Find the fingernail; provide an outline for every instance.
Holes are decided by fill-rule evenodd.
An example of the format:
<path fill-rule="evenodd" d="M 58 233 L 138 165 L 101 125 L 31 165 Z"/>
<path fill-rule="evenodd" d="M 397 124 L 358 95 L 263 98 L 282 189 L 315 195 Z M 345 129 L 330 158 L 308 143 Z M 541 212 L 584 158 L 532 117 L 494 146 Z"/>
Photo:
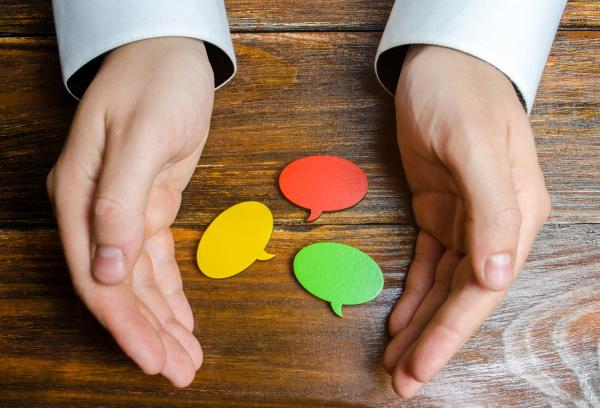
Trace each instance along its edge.
<path fill-rule="evenodd" d="M 486 261 L 484 267 L 484 278 L 485 280 L 491 288 L 498 290 L 506 289 L 511 285 L 513 276 L 512 265 L 512 255 L 509 253 L 500 253 L 490 256 Z"/>
<path fill-rule="evenodd" d="M 123 251 L 117 246 L 99 245 L 96 249 L 93 262 L 93 274 L 101 283 L 110 284 L 115 284 L 120 282 L 125 276 L 125 260 Z"/>

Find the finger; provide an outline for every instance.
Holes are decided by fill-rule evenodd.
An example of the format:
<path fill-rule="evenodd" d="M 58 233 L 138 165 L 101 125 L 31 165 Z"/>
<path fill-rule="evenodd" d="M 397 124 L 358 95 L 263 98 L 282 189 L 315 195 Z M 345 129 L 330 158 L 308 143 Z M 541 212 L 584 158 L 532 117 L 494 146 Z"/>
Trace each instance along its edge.
<path fill-rule="evenodd" d="M 96 119 L 99 115 L 94 112 L 86 105 L 81 104 L 78 108 L 69 136 L 57 162 L 48 177 L 47 183 L 48 193 L 53 206 L 66 259 L 75 289 L 79 294 L 92 283 L 90 271 L 90 250 L 91 230 L 89 222 L 92 199 L 95 189 L 95 176 L 100 169 L 102 142 L 104 135 L 104 127 L 101 120 Z"/>
<path fill-rule="evenodd" d="M 417 382 L 424 383 L 430 381 L 433 377 L 481 324 L 500 302 L 504 293 L 485 289 L 471 276 L 463 286 L 452 292 L 446 301 L 432 319 L 419 338 L 403 356 L 394 371 L 394 376 L 404 377 L 409 373 Z M 468 262 L 461 262 L 458 268 L 462 269 L 461 274 L 470 273 L 465 271 L 471 267 Z"/>
<path fill-rule="evenodd" d="M 196 372 L 194 365 L 188 354 L 177 340 L 166 330 L 160 333 L 165 344 L 165 348 L 167 351 L 166 363 L 161 373 L 165 377 L 170 380 L 173 385 L 179 388 L 187 387 L 193 380 Z"/>
<path fill-rule="evenodd" d="M 73 273 L 73 281 L 79 295 L 85 304 L 104 327 L 109 331 L 119 346 L 146 374 L 153 375 L 161 372 L 165 363 L 165 351 L 160 337 L 157 332 L 148 321 L 140 312 L 137 301 L 130 288 L 123 284 L 112 286 L 106 286 L 96 283 L 88 273 L 82 274 L 75 269 Z M 70 235 L 69 241 L 65 241 L 66 253 L 71 253 L 79 244 L 73 241 L 77 240 L 76 236 Z M 90 257 L 87 257 L 87 270 L 89 270 Z M 70 268 L 77 267 L 74 262 L 70 262 Z M 66 222 L 65 229 L 69 228 L 69 222 Z M 89 245 L 85 246 L 89 255 Z"/>
<path fill-rule="evenodd" d="M 195 372 L 201 367 L 203 360 L 203 354 L 201 346 L 197 338 L 192 334 L 182 325 L 177 321 L 173 319 L 163 322 L 163 326 L 167 332 L 171 334 L 181 345 L 191 358 Z"/>
<path fill-rule="evenodd" d="M 394 337 L 398 332 L 407 326 L 417 308 L 431 287 L 434 281 L 435 270 L 439 260 L 443 253 L 443 248 L 435 238 L 425 231 L 420 231 L 417 236 L 415 247 L 415 254 L 410 266 L 406 280 L 405 287 L 400 298 L 396 304 L 390 315 L 388 324 L 390 336 Z"/>
<path fill-rule="evenodd" d="M 161 231 L 169 228 L 175 220 L 181 203 L 181 191 L 170 186 L 170 180 L 160 180 L 163 176 L 163 171 L 157 177 L 154 184 L 151 188 L 146 209 L 146 223 L 145 236 L 147 238 Z M 165 173 L 170 173 L 169 168 Z M 190 174 L 194 173 L 192 168 Z"/>
<path fill-rule="evenodd" d="M 80 106 L 76 115 L 69 138 L 51 175 L 52 179 L 48 183 L 53 202 L 66 259 L 75 289 L 85 304 L 105 328 L 109 331 L 126 354 L 147 374 L 157 374 L 162 370 L 165 360 L 165 353 L 159 335 L 140 313 L 137 302 L 129 289 L 125 286 L 106 287 L 95 282 L 90 272 L 91 266 L 91 252 L 90 243 L 92 231 L 90 225 L 90 210 L 95 187 L 95 175 L 100 165 L 101 141 L 104 131 L 103 124 L 93 119 L 98 116 L 91 114 L 89 106 Z"/>
<path fill-rule="evenodd" d="M 466 214 L 463 201 L 459 196 L 447 193 L 421 193 L 413 196 L 412 205 L 417 224 L 424 230 L 430 233 L 446 247 L 457 253 L 466 253 L 465 228 Z"/>
<path fill-rule="evenodd" d="M 156 318 L 164 330 L 170 333 L 180 344 L 192 362 L 195 369 L 199 369 L 202 361 L 202 351 L 199 343 L 193 334 L 177 321 L 162 294 L 157 286 L 153 275 L 152 264 L 145 250 L 140 256 L 134 268 L 134 272 L 132 275 L 132 285 L 137 296 L 140 300 Z"/>
<path fill-rule="evenodd" d="M 470 265 L 462 261 L 454 278 L 452 293 L 420 337 L 403 356 L 394 369 L 394 388 L 408 396 L 415 393 L 423 383 L 431 379 L 450 359 L 486 318 L 490 314 L 494 311 L 504 295 L 504 292 L 487 291 L 479 285 L 470 272 Z M 537 234 L 547 216 L 549 208 L 548 198 L 543 185 L 543 176 L 540 170 L 532 167 L 538 163 L 530 156 L 535 154 L 535 148 L 522 146 L 515 156 L 517 164 L 517 172 L 522 188 L 518 198 L 523 214 L 520 230 L 515 269 L 520 270 L 525 263 Z M 528 150 L 530 154 L 528 160 L 520 154 Z"/>
<path fill-rule="evenodd" d="M 141 302 L 139 306 L 144 317 L 150 322 L 153 327 L 161 337 L 162 342 L 165 347 L 172 345 L 173 343 L 165 339 L 163 335 L 167 334 L 176 340 L 190 358 L 195 370 L 197 370 L 202 366 L 203 356 L 199 343 L 195 337 L 190 337 L 186 329 L 181 324 L 171 324 L 172 320 L 161 323 L 153 312 L 142 302 Z M 188 351 L 188 349 L 198 348 L 201 353 L 191 355 Z M 169 353 L 172 354 L 180 351 L 176 350 Z M 168 355 L 169 351 L 166 351 L 166 355 Z"/>
<path fill-rule="evenodd" d="M 146 320 L 151 323 L 160 336 L 165 352 L 165 361 L 160 373 L 177 387 L 185 387 L 190 384 L 194 377 L 197 368 L 194 363 L 189 354 L 179 340 L 169 330 L 165 329 L 153 312 L 141 301 L 139 307 Z"/>
<path fill-rule="evenodd" d="M 514 142 L 512 144 L 511 154 L 514 164 L 514 181 L 520 208 L 521 208 L 523 224 L 530 224 L 522 226 L 522 234 L 525 238 L 533 239 L 537 233 L 549 216 L 551 206 L 550 197 L 547 191 L 545 183 L 544 176 L 540 167 L 531 128 L 529 123 L 527 117 L 523 117 L 521 121 L 512 126 L 515 130 Z"/>
<path fill-rule="evenodd" d="M 183 291 L 183 285 L 180 272 L 175 257 L 173 236 L 170 229 L 166 228 L 149 237 L 144 243 L 144 247 L 148 254 L 152 263 L 156 285 L 164 297 L 173 314 L 178 321 L 192 333 L 194 326 L 194 319 L 191 307 Z"/>
<path fill-rule="evenodd" d="M 395 367 L 392 376 L 392 387 L 397 395 L 404 399 L 409 399 L 415 396 L 425 383 L 417 381 L 411 373 L 406 360 L 402 359 Z"/>
<path fill-rule="evenodd" d="M 431 380 L 452 357 L 464 343 L 496 308 L 506 292 L 490 291 L 481 287 L 470 272 L 471 265 L 465 260 L 458 265 L 456 274 L 452 284 L 453 288 L 452 292 L 428 325 L 419 338 L 402 357 L 394 369 L 393 378 L 395 388 L 404 389 L 404 393 L 416 392 L 422 384 Z M 527 218 L 521 226 L 521 237 L 517 254 L 516 267 L 521 269 L 526 260 L 536 235 L 539 225 L 534 218 Z"/>
<path fill-rule="evenodd" d="M 152 375 L 162 372 L 166 363 L 166 351 L 160 335 L 140 310 L 138 302 L 128 286 L 123 284 L 111 286 L 107 286 L 93 282 L 89 291 L 82 293 L 82 297 L 87 306 L 107 329 L 124 352 L 141 368 L 144 373 Z"/>
<path fill-rule="evenodd" d="M 468 252 L 477 279 L 486 289 L 502 291 L 508 288 L 515 277 L 514 267 L 519 235 L 521 216 L 514 185 L 507 143 L 508 134 L 505 128 L 495 128 L 491 125 L 488 129 L 476 134 L 466 134 L 450 136 L 438 154 L 455 176 L 464 196 L 467 219 L 466 227 Z"/>
<path fill-rule="evenodd" d="M 131 271 L 140 253 L 144 241 L 146 204 L 153 181 L 163 164 L 163 153 L 158 146 L 151 145 L 152 131 L 135 124 L 121 131 L 109 130 L 103 165 L 97 187 L 93 208 L 93 241 L 95 250 L 93 257 L 92 272 L 97 281 L 106 284 L 115 284 L 122 281 Z"/>
<path fill-rule="evenodd" d="M 411 345 L 415 342 L 434 315 L 447 298 L 450 288 L 454 271 L 461 258 L 460 256 L 450 251 L 446 251 L 437 264 L 434 283 L 422 301 L 407 327 L 399 332 L 390 343 L 386 349 L 384 356 L 384 366 L 387 372 L 391 374 L 397 363 Z"/>

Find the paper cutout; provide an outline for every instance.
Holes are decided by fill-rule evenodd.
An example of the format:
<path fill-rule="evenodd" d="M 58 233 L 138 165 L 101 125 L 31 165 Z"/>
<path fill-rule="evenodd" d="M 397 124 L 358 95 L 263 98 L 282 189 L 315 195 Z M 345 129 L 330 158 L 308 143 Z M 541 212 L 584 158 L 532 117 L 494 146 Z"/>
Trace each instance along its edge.
<path fill-rule="evenodd" d="M 256 260 L 267 260 L 275 257 L 264 250 L 271 236 L 273 227 L 273 217 L 268 207 L 261 203 L 254 201 L 247 201 L 235 205 L 224 211 L 215 218 L 204 233 L 198 246 L 197 255 L 197 262 L 202 273 L 211 278 L 218 279 L 230 277 L 239 273 L 246 269 Z"/>
<path fill-rule="evenodd" d="M 318 218 L 323 211 L 336 211 L 351 207 L 360 201 L 367 194 L 368 181 L 364 172 L 352 162 L 336 156 L 307 156 L 294 161 L 284 168 L 279 177 L 279 183 L 281 191 L 288 200 L 297 205 L 310 210 L 310 214 L 306 221 L 311 222 Z"/>
<path fill-rule="evenodd" d="M 317 297 L 330 302 L 332 309 L 339 317 L 343 317 L 342 310 L 342 305 L 353 305 L 367 302 L 378 296 L 383 287 L 383 275 L 377 263 L 365 253 L 353 247 L 339 243 L 331 242 L 322 242 L 309 245 L 301 249 L 294 258 L 293 267 L 296 278 L 305 289 Z"/>

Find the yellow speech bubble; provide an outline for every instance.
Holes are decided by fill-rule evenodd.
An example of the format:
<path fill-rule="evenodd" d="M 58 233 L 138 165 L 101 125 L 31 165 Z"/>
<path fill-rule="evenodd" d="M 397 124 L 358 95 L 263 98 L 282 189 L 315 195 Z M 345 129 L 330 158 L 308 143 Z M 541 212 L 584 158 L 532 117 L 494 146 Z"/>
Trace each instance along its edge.
<path fill-rule="evenodd" d="M 264 251 L 271 235 L 273 227 L 273 217 L 268 207 L 261 203 L 254 201 L 247 201 L 232 206 L 217 216 L 209 226 L 203 235 L 198 246 L 197 255 L 197 262 L 202 273 L 211 278 L 218 279 L 230 277 L 239 273 L 246 269 L 256 260 L 268 260 L 275 256 Z"/>

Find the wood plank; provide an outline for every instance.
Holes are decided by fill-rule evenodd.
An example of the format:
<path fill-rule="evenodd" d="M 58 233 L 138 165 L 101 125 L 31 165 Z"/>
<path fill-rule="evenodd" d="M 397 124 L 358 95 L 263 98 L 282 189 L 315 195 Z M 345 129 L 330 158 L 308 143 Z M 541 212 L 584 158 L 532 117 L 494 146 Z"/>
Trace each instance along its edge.
<path fill-rule="evenodd" d="M 197 225 L 210 219 L 227 206 L 243 200 L 256 199 L 263 201 L 272 208 L 280 224 L 301 224 L 306 214 L 283 199 L 276 187 L 278 173 L 289 161 L 306 154 L 337 154 L 356 161 L 366 172 L 371 186 L 366 199 L 349 211 L 326 214 L 317 223 L 410 223 L 409 198 L 395 145 L 393 101 L 379 86 L 372 71 L 372 60 L 378 41 L 377 33 L 263 33 L 234 35 L 239 61 L 239 72 L 233 82 L 217 93 L 212 129 L 206 149 L 184 198 L 178 225 Z M 0 39 L 0 125 L 0 227 L 20 227 L 53 224 L 44 186 L 45 175 L 57 157 L 76 104 L 62 88 L 54 40 L 41 38 Z M 600 104 L 600 49 L 595 46 L 600 39 L 600 31 L 559 33 L 543 77 L 532 120 L 541 161 L 554 202 L 551 222 L 600 222 L 600 135 L 598 131 Z"/>
<path fill-rule="evenodd" d="M 310 0 L 301 2 L 294 0 L 280 0 L 275 2 L 256 0 L 226 0 L 228 15 L 232 31 L 244 30 L 249 31 L 257 30 L 272 31 L 293 31 L 364 30 L 383 31 L 394 1 L 392 0 L 344 0 L 328 1 Z M 570 0 L 567 5 L 559 29 L 563 30 L 592 29 L 600 29 L 600 8 L 594 0 Z"/>
<path fill-rule="evenodd" d="M 328 1 L 310 0 L 306 1 L 286 0 L 269 1 L 259 0 L 226 0 L 229 21 L 232 32 L 249 31 L 320 31 L 337 30 L 382 31 L 392 6 L 393 0 L 342 0 Z M 20 36 L 29 35 L 50 34 L 55 33 L 50 0 L 3 0 L 0 6 L 0 35 L 5 34 Z M 600 8 L 595 0 L 571 0 L 568 4 L 561 22 L 560 30 L 600 29 Z"/>
<path fill-rule="evenodd" d="M 297 407 L 322 406 L 391 407 L 402 406 L 524 406 L 595 406 L 600 396 L 600 377 L 596 352 L 600 334 L 600 225 L 552 225 L 543 228 L 525 270 L 501 307 L 418 398 L 402 404 L 392 392 L 380 362 L 387 339 L 384 327 L 389 311 L 401 291 L 415 233 L 409 226 L 390 225 L 277 227 L 267 248 L 277 256 L 270 261 L 257 263 L 233 279 L 211 280 L 199 274 L 195 265 L 195 249 L 200 236 L 199 230 L 175 228 L 177 255 L 188 294 L 196 317 L 196 331 L 205 351 L 205 363 L 191 387 L 175 391 L 163 378 L 143 376 L 122 354 L 73 294 L 60 250 L 57 233 L 50 228 L 31 231 L 0 231 L 0 319 L 2 326 L 0 337 L 0 406 L 126 406 Z M 385 289 L 376 300 L 361 306 L 345 307 L 345 319 L 336 318 L 325 303 L 309 295 L 297 284 L 289 267 L 293 256 L 303 245 L 322 240 L 335 240 L 360 247 L 379 263 L 385 275 Z"/>

